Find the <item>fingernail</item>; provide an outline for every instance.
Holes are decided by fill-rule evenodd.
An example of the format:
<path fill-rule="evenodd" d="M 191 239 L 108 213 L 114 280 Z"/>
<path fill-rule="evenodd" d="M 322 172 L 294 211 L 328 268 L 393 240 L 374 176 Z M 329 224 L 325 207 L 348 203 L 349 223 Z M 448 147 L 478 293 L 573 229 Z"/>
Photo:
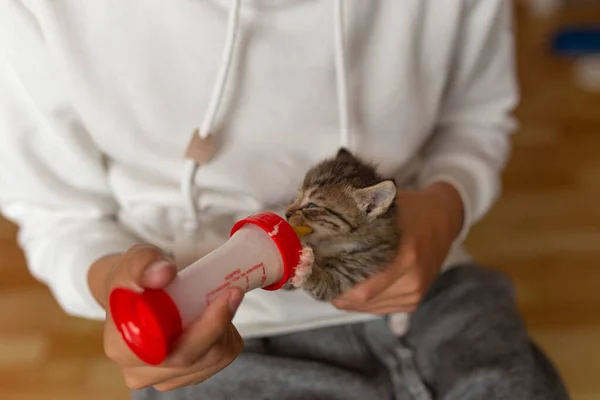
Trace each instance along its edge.
<path fill-rule="evenodd" d="M 148 266 L 144 272 L 144 274 L 145 274 L 149 275 L 154 274 L 161 270 L 168 268 L 169 268 L 174 264 L 170 261 L 165 259 L 161 259 L 161 260 L 154 261 L 153 263 Z"/>
<path fill-rule="evenodd" d="M 234 292 L 230 294 L 228 303 L 229 309 L 232 314 L 235 314 L 241 303 L 243 299 L 244 295 L 244 294 L 241 290 L 237 289 L 232 291 Z"/>

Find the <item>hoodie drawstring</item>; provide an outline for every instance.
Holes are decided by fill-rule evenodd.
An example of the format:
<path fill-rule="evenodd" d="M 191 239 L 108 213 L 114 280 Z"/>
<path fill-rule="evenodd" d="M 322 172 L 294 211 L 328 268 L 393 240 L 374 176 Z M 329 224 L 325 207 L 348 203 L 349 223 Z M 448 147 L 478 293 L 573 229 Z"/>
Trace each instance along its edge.
<path fill-rule="evenodd" d="M 341 141 L 341 146 L 348 149 L 350 145 L 349 108 L 347 86 L 347 73 L 345 45 L 344 18 L 343 0 L 334 0 L 334 29 L 335 63 L 337 86 L 338 107 Z"/>
<path fill-rule="evenodd" d="M 238 31 L 240 6 L 241 0 L 232 0 L 228 17 L 226 40 L 222 56 L 221 64 L 219 69 L 217 78 L 206 114 L 197 133 L 201 139 L 205 139 L 212 135 L 212 129 L 223 95 L 233 57 L 236 36 Z M 197 230 L 199 221 L 198 216 L 198 212 L 195 202 L 193 189 L 196 175 L 199 165 L 195 160 L 187 160 L 181 186 L 182 191 L 187 203 L 187 209 L 188 219 L 185 224 L 184 229 L 188 232 L 193 232 Z"/>
<path fill-rule="evenodd" d="M 343 0 L 333 0 L 334 51 L 339 123 L 341 147 L 349 148 L 350 134 L 348 104 L 346 56 L 345 51 L 344 13 Z M 217 78 L 206 114 L 197 133 L 201 139 L 206 139 L 213 134 L 212 129 L 223 95 L 232 63 L 235 43 L 238 31 L 241 0 L 231 0 L 231 4 L 228 17 L 226 39 Z M 195 160 L 187 160 L 181 185 L 181 191 L 185 198 L 188 218 L 183 227 L 187 233 L 195 232 L 198 228 L 199 221 L 194 194 L 194 184 L 199 165 Z"/>

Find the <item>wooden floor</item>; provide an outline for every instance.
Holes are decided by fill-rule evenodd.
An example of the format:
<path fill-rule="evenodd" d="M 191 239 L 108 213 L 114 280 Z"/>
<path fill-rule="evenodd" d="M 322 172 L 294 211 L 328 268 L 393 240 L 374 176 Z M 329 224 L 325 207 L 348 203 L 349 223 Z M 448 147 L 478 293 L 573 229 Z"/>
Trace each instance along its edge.
<path fill-rule="evenodd" d="M 519 19 L 519 65 L 524 100 L 518 111 L 522 126 L 514 138 L 515 151 L 505 175 L 505 193 L 489 216 L 474 229 L 468 241 L 469 248 L 481 261 L 510 275 L 517 288 L 519 307 L 534 337 L 549 354 L 564 377 L 575 400 L 600 400 L 600 223 L 600 94 L 585 93 L 570 81 L 570 63 L 552 58 L 546 50 L 546 37 L 558 23 L 586 19 L 600 21 L 600 13 L 576 12 L 571 15 L 543 20 Z M 21 253 L 15 245 L 14 226 L 0 220 L 0 399 L 7 400 L 127 399 L 128 395 L 117 369 L 102 356 L 100 324 L 65 317 L 45 287 L 33 280 L 27 272 Z"/>

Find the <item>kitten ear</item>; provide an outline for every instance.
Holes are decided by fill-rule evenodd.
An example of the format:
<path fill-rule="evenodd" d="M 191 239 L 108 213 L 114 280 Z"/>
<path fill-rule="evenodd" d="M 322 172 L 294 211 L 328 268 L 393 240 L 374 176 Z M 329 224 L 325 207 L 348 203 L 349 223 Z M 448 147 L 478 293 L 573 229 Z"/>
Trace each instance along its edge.
<path fill-rule="evenodd" d="M 356 190 L 354 195 L 359 207 L 366 213 L 369 219 L 373 219 L 386 212 L 395 200 L 397 193 L 397 189 L 395 183 L 391 180 L 387 180 L 373 186 Z"/>
<path fill-rule="evenodd" d="M 354 156 L 350 151 L 345 148 L 340 148 L 337 153 L 335 158 L 337 159 L 335 160 L 347 161 L 351 161 L 356 160 Z"/>

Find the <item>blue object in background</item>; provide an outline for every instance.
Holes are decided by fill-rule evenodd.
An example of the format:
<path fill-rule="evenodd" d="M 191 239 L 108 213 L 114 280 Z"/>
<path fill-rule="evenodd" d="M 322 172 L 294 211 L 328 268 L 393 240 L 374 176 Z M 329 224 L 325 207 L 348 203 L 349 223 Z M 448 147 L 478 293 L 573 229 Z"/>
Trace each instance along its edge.
<path fill-rule="evenodd" d="M 584 26 L 568 27 L 561 29 L 553 36 L 551 46 L 554 53 L 564 56 L 581 56 L 600 55 L 600 25 L 596 26 Z"/>

